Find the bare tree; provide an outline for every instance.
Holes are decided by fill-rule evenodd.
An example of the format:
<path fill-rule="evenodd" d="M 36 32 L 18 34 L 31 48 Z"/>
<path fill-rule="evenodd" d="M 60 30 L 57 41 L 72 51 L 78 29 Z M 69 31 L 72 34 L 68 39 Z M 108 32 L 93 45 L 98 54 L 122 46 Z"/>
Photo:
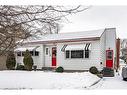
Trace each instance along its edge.
<path fill-rule="evenodd" d="M 33 5 L 25 6 L 2 6 L 1 4 L 0 9 L 0 55 L 5 53 L 10 50 L 18 44 L 20 44 L 15 42 L 22 39 L 23 40 L 28 38 L 32 36 L 41 35 L 45 34 L 46 33 L 58 33 L 59 29 L 59 24 L 60 26 L 61 21 L 65 20 L 67 15 L 74 14 L 78 12 L 80 12 L 87 9 L 89 7 L 84 7 L 86 8 L 79 6 L 74 7 L 68 6 L 69 7 L 59 6 L 31 6 Z"/>

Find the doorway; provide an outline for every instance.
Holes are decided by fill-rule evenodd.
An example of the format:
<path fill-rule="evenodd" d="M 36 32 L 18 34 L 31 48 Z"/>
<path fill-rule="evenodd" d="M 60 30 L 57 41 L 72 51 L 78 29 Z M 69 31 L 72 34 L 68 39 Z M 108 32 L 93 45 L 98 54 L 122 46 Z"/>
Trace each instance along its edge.
<path fill-rule="evenodd" d="M 57 52 L 56 47 L 52 47 L 52 67 L 56 67 L 56 58 Z"/>
<path fill-rule="evenodd" d="M 113 50 L 106 50 L 106 67 L 111 68 L 113 68 Z"/>

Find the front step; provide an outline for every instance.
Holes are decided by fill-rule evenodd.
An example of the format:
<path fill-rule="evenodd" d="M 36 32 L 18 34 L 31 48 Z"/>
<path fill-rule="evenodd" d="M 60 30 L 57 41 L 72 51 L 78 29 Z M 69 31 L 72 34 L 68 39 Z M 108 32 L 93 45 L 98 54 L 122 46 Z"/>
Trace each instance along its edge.
<path fill-rule="evenodd" d="M 107 68 L 105 67 L 102 72 L 103 72 L 103 77 L 114 77 L 114 70 L 110 68 Z"/>

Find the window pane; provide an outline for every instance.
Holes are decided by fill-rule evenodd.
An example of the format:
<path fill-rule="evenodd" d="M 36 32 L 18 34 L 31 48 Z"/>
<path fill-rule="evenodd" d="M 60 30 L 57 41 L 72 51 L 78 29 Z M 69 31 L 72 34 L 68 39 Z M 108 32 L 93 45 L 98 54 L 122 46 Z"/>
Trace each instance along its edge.
<path fill-rule="evenodd" d="M 52 56 L 53 54 L 56 58 L 56 48 L 52 48 Z"/>
<path fill-rule="evenodd" d="M 71 58 L 84 58 L 84 50 L 74 50 L 72 51 L 71 52 Z"/>
<path fill-rule="evenodd" d="M 21 52 L 17 52 L 17 56 L 21 56 Z"/>
<path fill-rule="evenodd" d="M 37 51 L 35 51 L 35 56 L 39 56 L 39 52 Z"/>
<path fill-rule="evenodd" d="M 69 58 L 70 54 L 70 52 L 68 51 L 66 51 L 66 58 Z"/>
<path fill-rule="evenodd" d="M 22 52 L 22 56 L 24 56 L 25 52 Z"/>
<path fill-rule="evenodd" d="M 46 55 L 48 55 L 48 48 L 46 48 Z"/>
<path fill-rule="evenodd" d="M 30 51 L 31 56 L 33 56 L 33 51 Z"/>
<path fill-rule="evenodd" d="M 89 58 L 89 50 L 85 50 L 85 58 Z"/>
<path fill-rule="evenodd" d="M 107 57 L 107 59 L 112 59 L 112 52 L 108 52 Z"/>

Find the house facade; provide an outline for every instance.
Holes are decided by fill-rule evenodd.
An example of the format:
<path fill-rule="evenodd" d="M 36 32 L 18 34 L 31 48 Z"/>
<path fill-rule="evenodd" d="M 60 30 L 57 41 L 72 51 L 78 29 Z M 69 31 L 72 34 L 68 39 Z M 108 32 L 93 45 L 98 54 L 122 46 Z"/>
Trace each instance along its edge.
<path fill-rule="evenodd" d="M 16 60 L 17 64 L 23 64 L 23 58 L 24 52 L 28 49 L 33 57 L 34 63 L 37 67 L 37 69 L 40 69 L 44 67 L 50 67 L 55 68 L 61 66 L 66 70 L 89 70 L 90 67 L 95 66 L 100 70 L 104 67 L 114 68 L 115 64 L 116 52 L 116 29 L 114 28 L 107 28 L 105 29 L 96 30 L 90 31 L 86 31 L 69 33 L 49 34 L 43 36 L 41 40 L 37 40 L 26 42 L 22 45 L 24 46 L 20 46 L 15 49 L 16 56 Z"/>
<path fill-rule="evenodd" d="M 122 41 L 121 39 L 121 49 L 120 56 L 124 58 L 121 59 L 124 59 L 126 62 L 127 58 L 127 39 L 123 39 Z"/>

